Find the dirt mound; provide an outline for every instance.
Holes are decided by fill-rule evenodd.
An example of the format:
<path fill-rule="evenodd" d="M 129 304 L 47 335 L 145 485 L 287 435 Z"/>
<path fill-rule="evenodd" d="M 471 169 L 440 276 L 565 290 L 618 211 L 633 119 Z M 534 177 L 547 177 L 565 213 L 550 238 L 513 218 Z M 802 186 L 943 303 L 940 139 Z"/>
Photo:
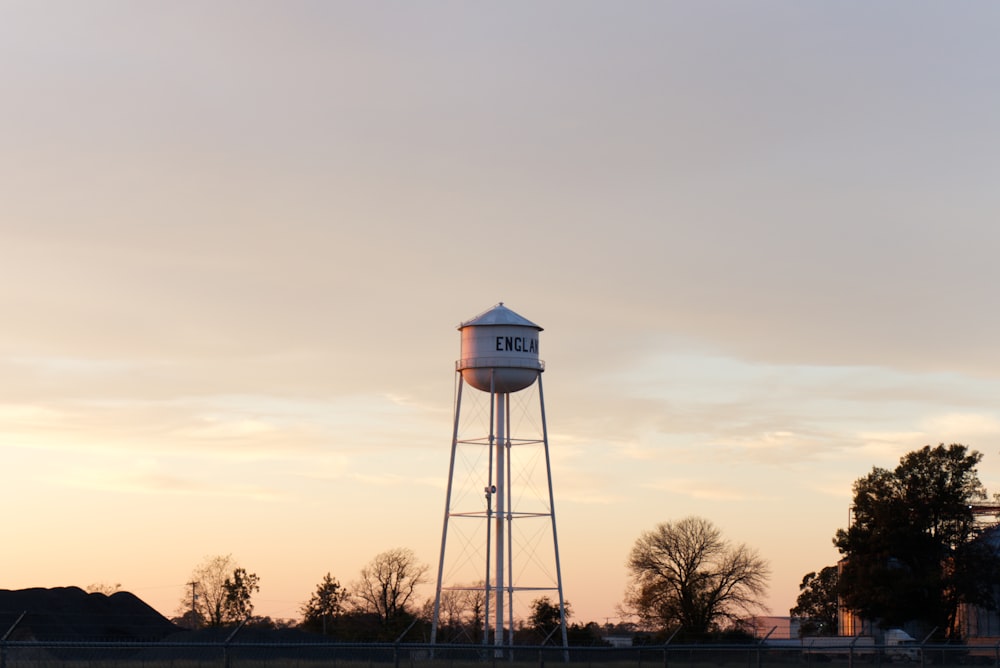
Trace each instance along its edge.
<path fill-rule="evenodd" d="M 109 596 L 101 593 L 87 593 L 77 587 L 51 588 L 37 588 L 18 590 L 0 590 L 0 635 L 5 634 L 24 612 L 9 640 L 73 641 L 155 641 L 178 631 L 176 626 L 151 607 L 129 592 L 117 592 Z"/>

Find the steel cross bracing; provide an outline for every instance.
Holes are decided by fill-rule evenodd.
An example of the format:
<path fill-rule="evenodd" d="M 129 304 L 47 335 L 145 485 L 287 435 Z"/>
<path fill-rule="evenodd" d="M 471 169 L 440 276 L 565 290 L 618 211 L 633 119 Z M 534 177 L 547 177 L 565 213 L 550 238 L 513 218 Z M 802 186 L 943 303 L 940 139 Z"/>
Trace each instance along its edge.
<path fill-rule="evenodd" d="M 567 645 L 565 612 L 554 505 L 554 500 L 541 374 L 540 369 L 536 377 L 541 435 L 536 438 L 512 438 L 510 394 L 490 392 L 489 435 L 473 438 L 459 438 L 462 415 L 462 397 L 465 384 L 460 373 L 456 390 L 455 417 L 432 628 L 432 643 L 437 641 L 443 592 L 483 592 L 482 644 L 493 644 L 500 649 L 512 645 L 515 626 L 515 593 L 556 591 L 560 613 L 563 645 Z M 534 499 L 541 507 L 515 508 L 512 492 L 513 474 L 518 464 L 514 455 L 521 447 L 539 446 L 544 452 L 544 483 L 539 482 L 536 488 L 545 490 L 544 499 Z M 486 448 L 486 460 L 473 463 L 484 468 L 486 484 L 473 497 L 485 502 L 485 508 L 453 508 L 453 496 L 457 494 L 465 504 L 470 497 L 469 489 L 456 490 L 456 455 L 461 445 Z M 524 555 L 514 549 L 516 521 L 533 518 L 550 518 L 552 557 L 555 572 L 554 581 L 537 554 Z M 467 580 L 463 582 L 447 560 L 449 531 L 454 518 L 462 527 L 471 521 L 478 529 L 478 539 L 484 549 L 468 544 L 476 540 L 476 536 L 461 536 L 468 542 L 459 551 Z M 474 474 L 458 481 L 469 488 Z M 474 559 L 480 559 L 478 568 L 473 567 L 470 574 L 469 562 Z M 543 538 L 537 533 L 528 537 L 539 543 Z M 517 479 L 529 489 L 534 487 L 527 480 Z M 522 405 L 518 410 L 529 411 L 528 405 Z M 529 566 L 536 570 L 527 573 Z"/>

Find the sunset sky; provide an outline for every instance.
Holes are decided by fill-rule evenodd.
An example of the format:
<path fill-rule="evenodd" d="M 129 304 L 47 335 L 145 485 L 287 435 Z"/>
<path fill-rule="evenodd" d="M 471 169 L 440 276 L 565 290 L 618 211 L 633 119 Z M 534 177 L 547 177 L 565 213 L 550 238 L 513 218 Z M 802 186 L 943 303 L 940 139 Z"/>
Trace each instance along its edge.
<path fill-rule="evenodd" d="M 990 492 L 1000 491 L 1000 39 L 1000 6 L 994 3 L 762 1 L 254 1 L 8 0 L 0 5 L 0 501 L 3 511 L 0 589 L 119 583 L 169 616 L 175 614 L 192 570 L 206 555 L 229 554 L 261 579 L 257 613 L 293 618 L 327 571 L 348 586 L 376 553 L 403 546 L 436 567 L 448 469 L 459 324 L 500 302 L 539 325 L 564 585 L 578 622 L 615 620 L 626 580 L 624 563 L 635 538 L 660 522 L 698 514 L 770 560 L 770 612 L 786 615 L 803 574 L 836 563 L 833 534 L 847 523 L 852 481 L 924 444 L 962 442 L 984 453 L 979 475 Z"/>

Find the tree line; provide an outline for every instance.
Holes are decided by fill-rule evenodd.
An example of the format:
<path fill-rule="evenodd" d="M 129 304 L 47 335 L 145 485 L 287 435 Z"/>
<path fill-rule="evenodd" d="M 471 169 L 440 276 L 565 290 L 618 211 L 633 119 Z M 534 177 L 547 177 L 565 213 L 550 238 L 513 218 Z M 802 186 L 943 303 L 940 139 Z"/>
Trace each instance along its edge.
<path fill-rule="evenodd" d="M 342 634 L 383 637 L 395 630 L 399 623 L 411 616 L 413 598 L 418 587 L 426 581 L 427 565 L 420 564 L 410 549 L 396 548 L 379 554 L 365 567 L 349 593 L 329 572 L 324 576 L 311 596 L 301 607 L 302 620 L 274 620 L 254 615 L 253 597 L 259 590 L 259 577 L 238 564 L 232 555 L 209 556 L 194 569 L 174 622 L 185 628 L 195 629 L 231 626 L 240 624 L 268 628 L 297 626 L 307 630 L 328 634 L 338 631 Z"/>
<path fill-rule="evenodd" d="M 838 635 L 839 610 L 846 610 L 869 623 L 887 628 L 909 624 L 951 640 L 960 638 L 959 611 L 964 604 L 995 611 L 1000 583 L 1000 534 L 989 540 L 998 518 L 984 525 L 981 521 L 986 492 L 976 472 L 983 455 L 961 444 L 923 448 L 903 456 L 895 470 L 877 468 L 854 483 L 850 526 L 836 530 L 833 541 L 842 556 L 838 563 L 804 575 L 792 616 L 801 618 L 803 635 Z M 600 644 L 607 633 L 633 635 L 637 641 L 747 639 L 754 616 L 767 612 L 763 603 L 771 573 L 768 562 L 748 545 L 727 540 L 712 522 L 699 516 L 661 523 L 638 536 L 626 560 L 628 583 L 618 610 L 621 624 L 566 623 L 571 645 Z M 190 629 L 245 624 L 272 628 L 290 626 L 347 640 L 397 640 L 426 641 L 434 601 L 417 602 L 417 590 L 427 582 L 428 568 L 407 548 L 395 548 L 376 555 L 347 588 L 328 572 L 301 608 L 302 622 L 254 617 L 253 595 L 259 590 L 259 577 L 238 565 L 231 555 L 209 557 L 194 570 L 176 622 Z M 482 582 L 442 590 L 437 637 L 443 642 L 481 643 L 485 624 L 485 588 Z M 515 641 L 527 644 L 561 643 L 559 606 L 545 596 L 531 602 L 529 617 L 516 629 Z M 570 619 L 570 605 L 565 601 L 565 619 Z"/>
<path fill-rule="evenodd" d="M 247 625 L 253 628 L 275 629 L 292 627 L 345 640 L 370 641 L 392 641 L 412 631 L 411 640 L 424 640 L 433 612 L 433 600 L 418 606 L 415 598 L 419 587 L 427 582 L 427 569 L 408 548 L 394 548 L 378 554 L 361 571 L 359 578 L 347 589 L 329 571 L 300 609 L 301 621 L 276 619 L 254 615 L 253 595 L 259 591 L 259 577 L 239 565 L 231 555 L 208 556 L 192 573 L 188 588 L 173 621 L 182 627 L 194 629 Z M 444 642 L 480 642 L 484 623 L 485 597 L 483 591 L 471 587 L 461 591 L 449 590 L 442 594 L 440 636 Z M 519 639 L 526 644 L 541 644 L 549 640 L 560 627 L 559 605 L 544 596 L 532 602 L 530 616 L 518 631 Z M 595 644 L 600 642 L 601 629 L 591 623 L 586 625 L 570 624 L 570 636 L 574 644 Z M 564 606 L 567 619 L 571 614 L 569 601 Z"/>
<path fill-rule="evenodd" d="M 922 638 L 963 641 L 963 614 L 1000 608 L 1000 497 L 989 503 L 987 491 L 977 475 L 982 454 L 961 444 L 938 444 L 905 454 L 893 470 L 877 467 L 854 482 L 849 527 L 836 529 L 832 541 L 841 556 L 838 562 L 804 575 L 792 616 L 801 619 L 800 635 L 872 634 L 876 629 L 906 627 Z M 691 518 L 660 525 L 637 540 L 628 560 L 630 582 L 622 608 L 640 622 L 640 626 L 663 637 L 668 632 L 696 638 L 748 631 L 746 622 L 762 609 L 761 601 L 769 574 L 767 563 L 747 546 L 727 544 L 707 519 Z M 850 622 L 850 628 L 841 628 L 841 621 Z"/>

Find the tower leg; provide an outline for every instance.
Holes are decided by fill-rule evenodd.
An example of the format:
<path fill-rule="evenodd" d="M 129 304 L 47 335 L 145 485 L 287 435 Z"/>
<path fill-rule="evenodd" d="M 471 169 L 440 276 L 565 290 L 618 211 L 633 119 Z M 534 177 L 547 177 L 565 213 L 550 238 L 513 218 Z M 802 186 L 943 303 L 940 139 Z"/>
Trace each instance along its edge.
<path fill-rule="evenodd" d="M 496 431 L 497 435 L 496 450 L 496 509 L 495 530 L 496 534 L 495 547 L 496 568 L 495 573 L 496 582 L 495 593 L 495 644 L 504 645 L 504 606 L 503 602 L 504 588 L 505 517 L 506 501 L 505 459 L 506 431 L 505 405 L 507 397 L 507 393 L 496 393 Z"/>
<path fill-rule="evenodd" d="M 514 534 L 513 515 L 513 493 L 512 452 L 511 445 L 512 441 L 510 397 L 509 393 L 506 397 L 506 428 L 507 438 L 505 442 L 507 483 L 506 492 L 507 503 L 506 508 L 507 518 L 506 522 L 507 530 L 506 536 L 507 542 L 507 579 L 508 585 L 507 590 L 508 644 L 513 647 L 514 641 L 514 596 L 515 584 L 513 568 L 514 563 L 513 548 Z"/>
<path fill-rule="evenodd" d="M 568 648 L 568 638 L 565 609 L 556 523 L 555 505 L 551 471 L 551 466 L 542 381 L 542 376 L 540 372 L 537 378 L 542 430 L 542 434 L 546 465 L 549 499 L 556 574 L 563 648 Z"/>
<path fill-rule="evenodd" d="M 464 381 L 459 373 L 456 394 L 456 403 L 454 417 L 453 435 L 446 495 L 440 553 L 431 632 L 431 644 L 435 643 L 439 624 L 442 583 L 448 526 L 450 514 L 453 481 L 456 453 L 458 442 L 458 435 L 462 393 Z"/>

